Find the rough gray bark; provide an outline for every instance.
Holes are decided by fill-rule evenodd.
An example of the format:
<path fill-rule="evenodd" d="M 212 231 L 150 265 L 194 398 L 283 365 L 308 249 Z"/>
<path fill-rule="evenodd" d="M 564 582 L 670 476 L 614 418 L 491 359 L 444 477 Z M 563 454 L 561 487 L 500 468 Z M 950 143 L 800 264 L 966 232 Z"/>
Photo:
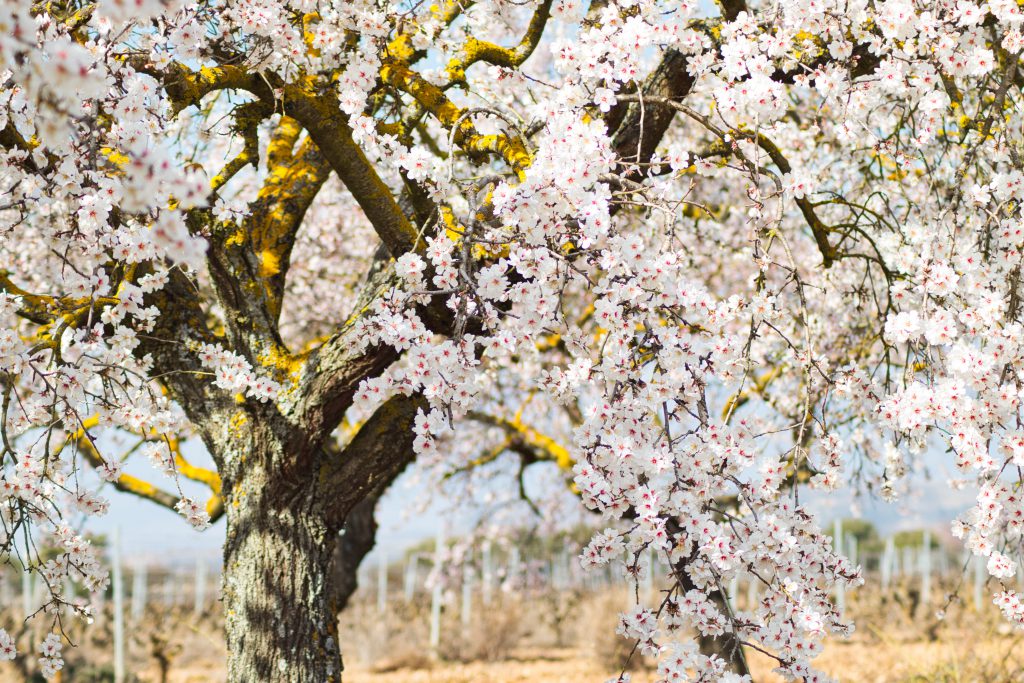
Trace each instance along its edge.
<path fill-rule="evenodd" d="M 412 459 L 413 421 L 423 402 L 419 397 L 395 396 L 379 408 L 344 449 L 320 446 L 317 433 L 291 434 L 278 415 L 249 410 L 247 428 L 235 432 L 232 443 L 219 443 L 217 455 L 221 459 L 228 530 L 224 550 L 224 606 L 229 662 L 228 683 L 259 681 L 286 683 L 341 681 L 342 665 L 336 629 L 336 590 L 332 583 L 331 567 L 341 527 L 362 528 L 372 520 L 375 499 Z M 352 574 L 372 543 L 372 526 L 369 545 L 360 556 L 352 555 Z M 294 450 L 313 445 L 317 450 L 303 453 Z"/>
<path fill-rule="evenodd" d="M 234 483 L 228 495 L 227 517 L 228 531 L 224 551 L 224 604 L 229 661 L 228 682 L 269 681 L 288 683 L 340 681 L 341 664 L 328 573 L 337 533 L 326 522 L 322 498 L 314 492 L 296 496 L 282 495 L 267 472 L 252 467 L 242 481 Z"/>

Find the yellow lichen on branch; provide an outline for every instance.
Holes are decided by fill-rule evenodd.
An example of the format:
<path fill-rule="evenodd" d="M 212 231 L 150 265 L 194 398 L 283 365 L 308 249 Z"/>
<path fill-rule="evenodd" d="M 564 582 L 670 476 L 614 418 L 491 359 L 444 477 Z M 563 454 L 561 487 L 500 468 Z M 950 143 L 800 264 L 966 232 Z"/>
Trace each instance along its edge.
<path fill-rule="evenodd" d="M 452 83 L 465 84 L 465 71 L 472 65 L 480 61 L 508 68 L 516 68 L 523 64 L 533 52 L 539 43 L 549 16 L 552 0 L 544 0 L 534 13 L 524 36 L 519 44 L 512 48 L 505 48 L 490 42 L 471 37 L 463 47 L 461 56 L 451 59 L 446 70 Z"/>
<path fill-rule="evenodd" d="M 479 422 L 499 427 L 507 433 L 510 438 L 505 447 L 526 446 L 531 450 L 533 458 L 538 461 L 553 461 L 562 471 L 570 471 L 575 463 L 569 451 L 554 439 L 523 422 L 519 414 L 511 419 L 478 412 L 472 410 L 470 417 Z"/>
<path fill-rule="evenodd" d="M 202 67 L 197 71 L 192 71 L 183 65 L 171 63 L 170 68 L 174 70 L 171 78 L 165 80 L 165 89 L 172 101 L 174 115 L 188 107 L 198 104 L 206 95 L 214 91 L 232 89 L 252 91 L 262 85 L 257 76 L 238 66 L 226 65 L 211 67 Z"/>
<path fill-rule="evenodd" d="M 168 444 L 174 454 L 175 466 L 178 473 L 187 478 L 207 485 L 212 491 L 212 496 L 205 507 L 213 522 L 224 512 L 220 494 L 221 482 L 219 475 L 213 471 L 192 465 L 181 455 L 177 439 L 169 439 Z M 138 477 L 122 472 L 113 482 L 114 487 L 119 490 L 151 501 L 164 507 L 174 510 L 180 499 L 177 495 L 163 490 Z M 76 445 L 79 451 L 92 466 L 98 468 L 106 465 L 106 460 L 100 453 L 88 432 L 99 425 L 99 417 L 95 415 L 82 421 L 80 427 L 68 435 L 60 448 L 62 450 L 72 444 Z"/>
<path fill-rule="evenodd" d="M 284 156 L 282 148 L 284 144 L 268 153 L 268 174 L 253 206 L 253 210 L 245 223 L 255 255 L 259 260 L 259 277 L 269 278 L 282 272 L 282 260 L 291 249 L 295 232 L 310 205 L 329 174 L 330 167 L 313 141 L 307 137 L 294 156 Z M 271 292 L 270 304 L 275 316 L 279 312 L 281 303 L 277 292 Z M 285 117 L 286 125 L 291 129 L 293 119 Z"/>
<path fill-rule="evenodd" d="M 179 474 L 191 480 L 206 485 L 213 494 L 220 494 L 222 486 L 221 478 L 216 471 L 193 465 L 181 455 L 180 442 L 175 436 L 168 439 L 168 444 L 174 456 L 175 467 Z"/>
<path fill-rule="evenodd" d="M 472 156 L 478 156 L 492 153 L 497 155 L 519 174 L 530 165 L 531 157 L 521 140 L 503 135 L 482 135 L 475 128 L 471 116 L 454 104 L 439 87 L 424 78 L 401 60 L 389 59 L 381 67 L 380 74 L 382 81 L 411 96 L 421 107 L 432 115 L 452 136 L 453 142 Z"/>

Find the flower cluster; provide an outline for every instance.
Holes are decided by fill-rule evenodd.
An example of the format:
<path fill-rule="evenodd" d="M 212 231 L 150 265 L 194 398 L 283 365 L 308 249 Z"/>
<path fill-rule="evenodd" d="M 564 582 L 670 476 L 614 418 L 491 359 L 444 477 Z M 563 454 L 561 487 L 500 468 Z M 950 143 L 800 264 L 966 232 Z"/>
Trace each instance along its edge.
<path fill-rule="evenodd" d="M 212 344 L 202 344 L 198 346 L 199 359 L 204 367 L 213 371 L 215 376 L 214 383 L 220 388 L 233 393 L 241 393 L 255 398 L 260 401 L 272 401 L 281 389 L 281 385 L 271 378 L 261 375 L 257 375 L 248 361 L 240 355 Z"/>

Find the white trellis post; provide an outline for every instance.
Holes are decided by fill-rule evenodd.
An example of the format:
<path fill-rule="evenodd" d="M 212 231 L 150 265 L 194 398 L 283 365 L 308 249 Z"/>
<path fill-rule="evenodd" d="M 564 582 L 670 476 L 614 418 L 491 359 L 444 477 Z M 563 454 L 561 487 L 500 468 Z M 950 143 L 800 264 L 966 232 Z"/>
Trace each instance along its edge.
<path fill-rule="evenodd" d="M 734 611 L 738 609 L 738 598 L 739 578 L 738 573 L 735 573 L 730 580 L 727 590 L 729 595 L 727 596 L 733 610 Z"/>
<path fill-rule="evenodd" d="M 413 553 L 407 558 L 406 563 L 404 577 L 404 600 L 407 604 L 412 602 L 415 592 L 418 569 L 419 553 Z"/>
<path fill-rule="evenodd" d="M 513 546 L 510 550 L 507 564 L 506 575 L 506 581 L 510 590 L 516 590 L 518 581 L 521 561 L 519 547 Z"/>
<path fill-rule="evenodd" d="M 125 644 L 124 621 L 124 590 L 120 551 L 120 527 L 115 527 L 112 538 L 111 551 L 113 604 L 113 635 L 114 657 L 114 683 L 123 683 L 125 676 Z"/>
<path fill-rule="evenodd" d="M 895 551 L 894 540 L 891 536 L 886 539 L 882 556 L 880 562 L 881 583 L 882 591 L 887 592 L 890 587 L 893 571 L 893 564 L 895 560 Z"/>
<path fill-rule="evenodd" d="M 482 584 L 481 588 L 482 602 L 485 606 L 490 605 L 492 600 L 493 590 L 492 550 L 490 542 L 486 541 L 483 545 L 482 550 Z"/>
<path fill-rule="evenodd" d="M 193 612 L 196 617 L 200 616 L 203 612 L 205 607 L 205 597 L 207 579 L 206 574 L 207 567 L 205 562 L 201 557 L 196 559 L 195 576 L 194 601 Z"/>
<path fill-rule="evenodd" d="M 834 523 L 833 536 L 833 547 L 835 551 L 841 553 L 843 548 L 843 531 L 841 519 L 837 518 Z M 835 587 L 835 593 L 836 605 L 840 612 L 845 611 L 845 586 L 841 581 L 837 581 Z"/>
<path fill-rule="evenodd" d="M 931 600 L 931 574 L 932 570 L 931 555 L 931 535 L 929 530 L 925 530 L 923 536 L 923 542 L 921 550 L 920 565 L 922 582 L 921 587 L 921 604 L 927 610 Z"/>
<path fill-rule="evenodd" d="M 442 527 L 437 533 L 434 561 L 434 585 L 432 590 L 430 622 L 430 636 L 429 641 L 431 653 L 435 658 L 438 654 L 440 639 L 441 614 L 442 602 L 442 580 L 441 576 L 445 542 L 444 531 Z"/>
<path fill-rule="evenodd" d="M 385 614 L 387 607 L 388 573 L 388 564 L 386 551 L 381 547 L 381 555 L 378 561 L 377 584 L 377 610 L 379 614 Z"/>
<path fill-rule="evenodd" d="M 472 568 L 469 562 L 463 563 L 461 605 L 461 622 L 464 634 L 468 633 L 472 618 Z"/>
<path fill-rule="evenodd" d="M 131 597 L 130 615 L 134 623 L 138 623 L 141 619 L 144 613 L 146 604 L 147 580 L 147 567 L 144 562 L 140 562 L 136 567 L 133 573 L 133 581 Z"/>

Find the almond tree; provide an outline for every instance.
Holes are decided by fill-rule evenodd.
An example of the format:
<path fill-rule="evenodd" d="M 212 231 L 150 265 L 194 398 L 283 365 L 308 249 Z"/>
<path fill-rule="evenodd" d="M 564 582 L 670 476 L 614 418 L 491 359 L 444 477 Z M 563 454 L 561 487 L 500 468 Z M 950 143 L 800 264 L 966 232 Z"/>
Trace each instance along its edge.
<path fill-rule="evenodd" d="M 998 581 L 1013 577 L 1023 511 L 1018 491 L 1024 446 L 1019 410 L 1021 228 L 1021 12 L 1015 1 L 798 0 L 770 3 L 721 0 L 713 10 L 690 0 L 331 2 L 324 0 L 3 0 L 0 4 L 0 192 L 0 375 L 3 392 L 0 548 L 32 566 L 52 589 L 45 616 L 58 628 L 65 576 L 99 590 L 107 578 L 94 550 L 69 523 L 76 512 L 103 513 L 95 477 L 179 511 L 198 529 L 225 515 L 224 592 L 231 681 L 326 681 L 342 676 L 329 570 L 339 531 L 349 522 L 365 531 L 373 502 L 410 461 L 434 473 L 473 473 L 493 462 L 553 462 L 568 472 L 583 503 L 609 520 L 581 557 L 584 566 L 619 562 L 624 582 L 638 583 L 651 548 L 674 568 L 655 605 L 641 595 L 618 629 L 659 662 L 664 680 L 744 680 L 743 649 L 765 651 L 790 679 L 826 680 L 810 666 L 826 634 L 850 631 L 829 591 L 862 581 L 799 499 L 805 487 L 832 490 L 848 481 L 895 498 L 931 443 L 950 448 L 979 502 L 953 525 Z M 128 435 L 169 481 L 160 487 L 122 472 L 115 434 Z M 731 609 L 723 588 L 739 573 L 764 584 L 760 604 L 742 613 Z M 200 438 L 217 472 L 188 464 L 179 444 Z M 1024 606 L 1008 586 L 994 597 L 1008 618 L 1024 623 Z M 44 672 L 59 670 L 61 639 L 55 634 L 39 649 Z M 212 495 L 205 505 L 181 494 L 181 476 L 207 484 Z M 15 644 L 0 630 L 0 656 L 14 656 Z M 62 551 L 42 563 L 42 546 Z"/>

